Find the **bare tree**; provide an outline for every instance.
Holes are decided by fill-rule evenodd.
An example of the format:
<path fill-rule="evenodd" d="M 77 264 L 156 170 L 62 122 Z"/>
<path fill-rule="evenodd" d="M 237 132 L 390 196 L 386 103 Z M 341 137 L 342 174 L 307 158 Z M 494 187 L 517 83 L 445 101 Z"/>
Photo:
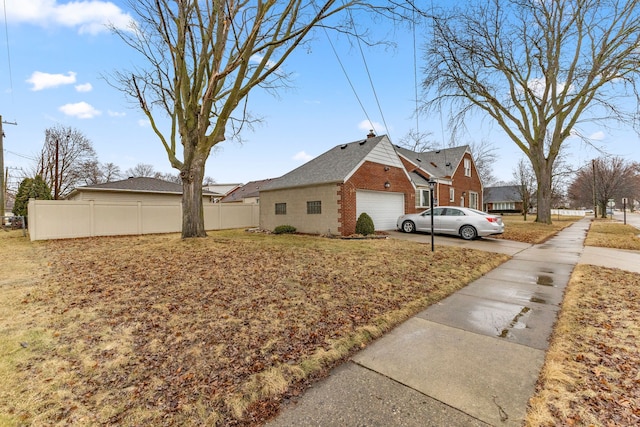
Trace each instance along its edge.
<path fill-rule="evenodd" d="M 532 169 L 530 163 L 521 158 L 513 170 L 513 175 L 517 188 L 518 194 L 520 195 L 523 205 L 523 210 L 524 220 L 526 221 L 528 212 L 532 206 L 532 200 L 537 184 L 535 174 Z"/>
<path fill-rule="evenodd" d="M 93 164 L 97 163 L 96 155 L 90 140 L 82 134 L 79 130 L 60 125 L 45 130 L 45 141 L 36 168 L 35 175 L 40 175 L 52 191 L 54 200 L 62 198 L 74 188 L 85 181 L 87 174 L 91 173 Z"/>
<path fill-rule="evenodd" d="M 85 163 L 83 170 L 82 179 L 85 185 L 92 185 L 115 181 L 121 179 L 121 174 L 120 169 L 117 165 L 110 163 L 103 164 L 95 160 Z"/>
<path fill-rule="evenodd" d="M 115 165 L 114 163 L 108 162 L 100 165 L 100 170 L 101 174 L 102 182 L 111 182 L 119 180 L 123 177 L 119 166 Z"/>
<path fill-rule="evenodd" d="M 202 198 L 202 186 L 206 162 L 213 147 L 229 137 L 237 136 L 242 128 L 251 124 L 248 108 L 248 95 L 252 89 L 259 86 L 273 91 L 283 84 L 286 76 L 281 68 L 288 56 L 306 39 L 313 28 L 324 24 L 328 18 L 359 6 L 370 7 L 368 2 L 327 0 L 321 2 L 300 0 L 257 2 L 226 0 L 197 1 L 142 0 L 128 3 L 139 19 L 130 32 L 115 30 L 127 44 L 141 55 L 147 67 L 130 72 L 118 72 L 113 77 L 117 86 L 138 103 L 166 151 L 170 164 L 179 171 L 183 187 L 183 208 L 182 237 L 205 237 Z M 160 118 L 169 117 L 169 132 L 163 132 Z"/>
<path fill-rule="evenodd" d="M 482 140 L 479 142 L 470 142 L 469 144 L 476 168 L 480 177 L 483 186 L 490 186 L 496 182 L 496 178 L 493 173 L 493 168 L 497 160 L 497 149 L 493 144 L 486 140 Z"/>
<path fill-rule="evenodd" d="M 174 174 L 167 172 L 160 172 L 156 171 L 153 165 L 141 163 L 139 163 L 132 168 L 130 168 L 125 171 L 125 175 L 128 177 L 149 177 L 162 180 L 179 184 L 181 184 L 182 180 L 179 174 Z M 213 183 L 216 181 L 212 178 L 207 176 L 203 178 L 203 183 Z"/>
<path fill-rule="evenodd" d="M 133 167 L 126 170 L 124 174 L 128 177 L 156 177 L 157 173 L 153 165 L 149 164 L 142 163 L 138 163 Z"/>
<path fill-rule="evenodd" d="M 434 96 L 424 104 L 427 111 L 448 107 L 452 109 L 451 124 L 454 131 L 462 130 L 467 116 L 476 111 L 491 118 L 523 152 L 531 163 L 537 179 L 537 222 L 551 223 L 552 170 L 561 147 L 570 135 L 580 135 L 579 123 L 587 121 L 605 124 L 612 120 L 631 125 L 640 96 L 635 87 L 640 68 L 640 0 L 490 0 L 457 3 L 453 9 L 429 10 L 423 13 L 431 17 L 433 38 L 427 43 L 424 88 Z M 631 98 L 631 102 L 624 102 L 626 97 Z M 548 134 L 551 142 L 545 143 Z"/>
<path fill-rule="evenodd" d="M 569 189 L 569 197 L 577 204 L 581 206 L 597 206 L 597 211 L 601 213 L 602 217 L 606 217 L 607 202 L 612 198 L 619 206 L 623 197 L 631 199 L 640 197 L 640 163 L 631 162 L 621 157 L 603 157 L 593 160 L 590 164 L 586 165 L 579 170 Z"/>
<path fill-rule="evenodd" d="M 414 152 L 420 153 L 435 150 L 438 145 L 433 141 L 428 138 L 433 134 L 429 133 L 421 132 L 412 129 L 407 132 L 405 136 L 400 139 L 398 145 Z"/>

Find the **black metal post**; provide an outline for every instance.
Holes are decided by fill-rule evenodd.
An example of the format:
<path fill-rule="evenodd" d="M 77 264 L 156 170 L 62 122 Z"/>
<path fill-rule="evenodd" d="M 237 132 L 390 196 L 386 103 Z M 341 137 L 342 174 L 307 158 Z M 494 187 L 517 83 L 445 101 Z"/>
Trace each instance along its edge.
<path fill-rule="evenodd" d="M 431 208 L 430 215 L 431 237 L 431 251 L 434 252 L 434 208 L 433 204 L 434 200 L 433 194 L 433 190 L 431 190 L 430 193 L 430 204 Z"/>
<path fill-rule="evenodd" d="M 434 197 L 433 193 L 435 188 L 436 181 L 430 178 L 428 181 L 430 189 L 430 225 L 431 231 L 430 229 L 431 239 L 431 251 L 434 252 Z"/>

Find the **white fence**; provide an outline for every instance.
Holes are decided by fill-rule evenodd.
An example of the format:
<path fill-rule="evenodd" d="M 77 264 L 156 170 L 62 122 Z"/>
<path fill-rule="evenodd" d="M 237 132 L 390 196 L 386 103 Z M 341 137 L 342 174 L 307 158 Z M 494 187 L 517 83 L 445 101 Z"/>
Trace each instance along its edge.
<path fill-rule="evenodd" d="M 131 235 L 180 232 L 182 225 L 182 210 L 180 204 L 101 201 L 48 201 L 31 199 L 28 206 L 28 229 L 31 240 L 45 240 L 100 236 Z M 259 225 L 259 204 L 204 204 L 204 215 L 205 229 L 210 230 L 255 227 Z"/>
<path fill-rule="evenodd" d="M 562 216 L 585 216 L 586 214 L 585 210 L 581 210 L 561 209 L 551 209 L 551 215 Z"/>

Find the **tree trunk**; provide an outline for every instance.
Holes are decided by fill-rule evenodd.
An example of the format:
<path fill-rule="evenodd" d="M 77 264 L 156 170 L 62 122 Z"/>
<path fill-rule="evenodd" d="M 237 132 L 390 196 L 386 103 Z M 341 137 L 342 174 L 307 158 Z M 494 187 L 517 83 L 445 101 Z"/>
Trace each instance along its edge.
<path fill-rule="evenodd" d="M 607 218 L 607 212 L 606 214 L 607 209 L 607 205 L 606 201 L 603 200 L 598 203 L 600 210 L 600 217 L 604 219 L 605 218 Z"/>
<path fill-rule="evenodd" d="M 547 224 L 551 224 L 551 204 L 552 182 L 552 174 L 551 170 L 552 168 L 549 162 L 541 162 L 536 166 L 534 167 L 537 179 L 537 216 L 535 222 Z"/>
<path fill-rule="evenodd" d="M 204 224 L 202 185 L 204 174 L 204 167 L 205 163 L 204 159 L 195 159 L 191 163 L 190 168 L 181 172 L 182 183 L 183 187 L 182 204 L 182 238 L 207 237 Z"/>

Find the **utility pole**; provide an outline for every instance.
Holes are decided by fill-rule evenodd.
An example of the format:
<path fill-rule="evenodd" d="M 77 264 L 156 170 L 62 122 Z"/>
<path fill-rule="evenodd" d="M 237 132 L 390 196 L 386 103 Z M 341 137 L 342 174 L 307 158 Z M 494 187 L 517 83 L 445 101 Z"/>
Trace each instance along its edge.
<path fill-rule="evenodd" d="M 596 192 L 596 160 L 592 158 L 592 165 L 593 185 L 593 193 L 594 213 L 594 218 L 598 218 L 598 208 Z"/>
<path fill-rule="evenodd" d="M 2 120 L 2 116 L 0 114 L 0 207 L 1 217 L 5 217 L 5 203 L 6 187 L 6 183 L 4 177 L 4 149 L 3 144 L 4 132 L 2 126 L 3 123 L 6 124 L 18 125 L 16 122 L 7 122 Z M 4 218 L 2 218 L 2 222 L 4 225 Z"/>

